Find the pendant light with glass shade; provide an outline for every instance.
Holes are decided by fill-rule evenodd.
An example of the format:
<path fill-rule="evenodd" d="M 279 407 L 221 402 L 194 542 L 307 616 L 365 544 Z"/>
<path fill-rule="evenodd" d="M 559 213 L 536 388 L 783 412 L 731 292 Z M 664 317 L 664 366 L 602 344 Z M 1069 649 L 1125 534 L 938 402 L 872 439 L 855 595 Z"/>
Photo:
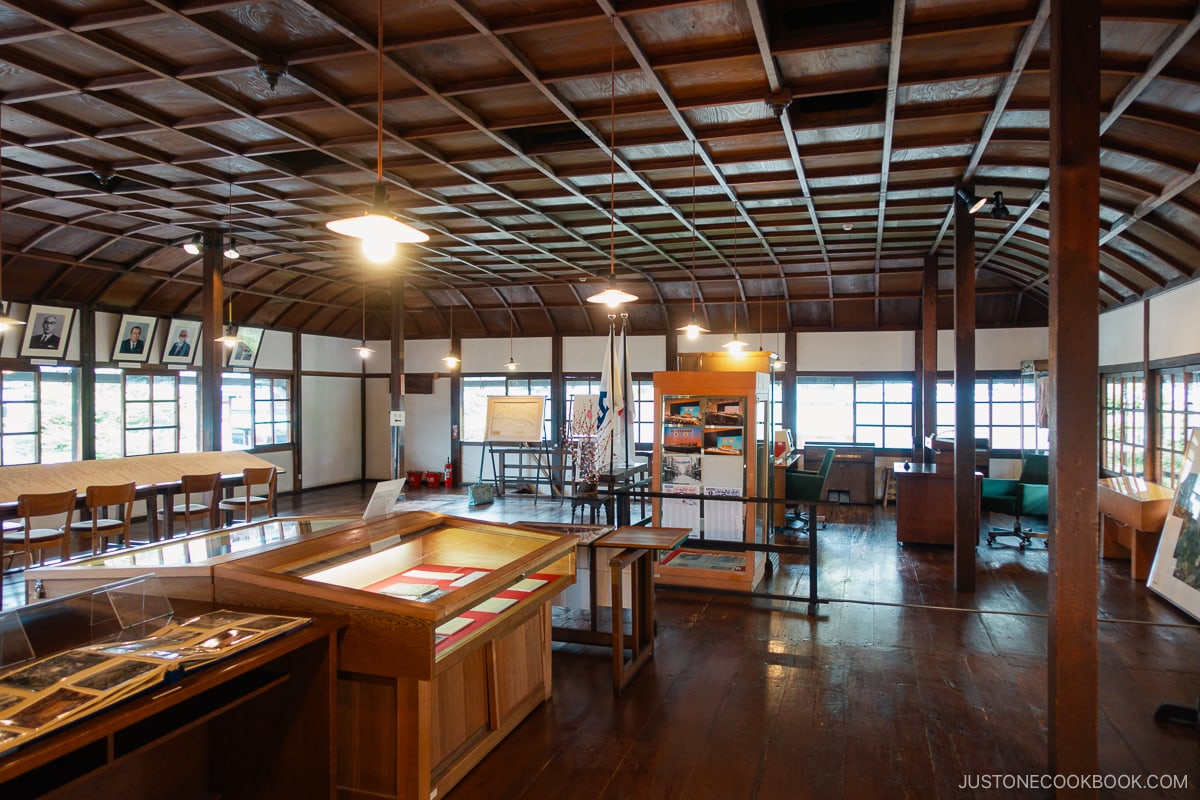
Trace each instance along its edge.
<path fill-rule="evenodd" d="M 366 329 L 365 292 L 365 277 L 362 283 L 362 336 L 360 345 L 352 348 L 364 360 L 370 357 L 371 354 L 375 352 L 374 349 L 367 346 L 365 337 Z"/>
<path fill-rule="evenodd" d="M 222 336 L 215 338 L 216 342 L 224 344 L 227 348 L 231 350 L 243 341 L 237 334 L 237 327 L 233 324 L 232 315 L 232 295 L 228 300 L 228 321 L 223 327 L 223 331 Z"/>
<path fill-rule="evenodd" d="M 0 301 L 0 330 L 4 330 L 11 326 L 21 326 L 26 324 L 24 321 L 16 319 L 2 311 L 3 307 L 2 301 Z M 3 204 L 2 200 L 3 188 L 2 164 L 0 164 L 0 274 L 2 274 L 3 257 L 2 234 L 2 216 Z M 2 119 L 3 109 L 0 105 L 0 140 L 2 140 Z"/>
<path fill-rule="evenodd" d="M 504 367 L 510 371 L 516 371 L 520 364 L 520 362 L 515 361 L 513 353 L 513 340 L 514 318 L 515 314 L 510 307 L 510 326 L 509 337 L 510 353 L 509 358 Z"/>
<path fill-rule="evenodd" d="M 449 353 L 441 359 L 449 369 L 454 369 L 461 363 L 461 359 L 456 356 L 453 351 L 453 329 L 454 311 L 451 307 L 449 319 Z"/>
<path fill-rule="evenodd" d="M 733 303 L 734 323 L 734 329 L 733 338 L 721 346 L 732 355 L 742 355 L 744 350 L 749 345 L 739 338 L 737 327 L 738 314 L 737 309 L 737 305 Z M 735 276 L 739 276 L 738 269 L 739 233 L 741 220 L 739 216 L 735 222 L 733 256 L 733 272 Z"/>
<path fill-rule="evenodd" d="M 363 255 L 373 263 L 386 263 L 394 257 L 396 243 L 418 243 L 428 241 L 430 236 L 401 221 L 391 214 L 387 207 L 387 189 L 383 179 L 383 0 L 378 1 L 377 63 L 377 152 L 376 179 L 372 208 L 365 214 L 326 222 L 326 227 L 337 233 L 360 239 Z"/>
<path fill-rule="evenodd" d="M 695 311 L 696 297 L 698 290 L 696 275 L 696 260 L 695 262 L 697 233 L 696 226 L 696 141 L 692 139 L 692 157 L 691 166 L 692 188 L 691 226 L 692 230 L 691 253 L 691 315 L 689 323 L 676 329 L 684 333 L 688 339 L 696 339 L 701 332 L 706 333 L 710 331 L 698 324 Z"/>
<path fill-rule="evenodd" d="M 615 104 L 615 61 L 616 39 L 616 19 L 614 15 L 611 19 L 610 44 L 610 217 L 610 270 L 608 283 L 605 289 L 586 298 L 589 303 L 602 304 L 610 308 L 616 308 L 622 304 L 636 301 L 638 297 L 617 287 L 615 275 Z"/>

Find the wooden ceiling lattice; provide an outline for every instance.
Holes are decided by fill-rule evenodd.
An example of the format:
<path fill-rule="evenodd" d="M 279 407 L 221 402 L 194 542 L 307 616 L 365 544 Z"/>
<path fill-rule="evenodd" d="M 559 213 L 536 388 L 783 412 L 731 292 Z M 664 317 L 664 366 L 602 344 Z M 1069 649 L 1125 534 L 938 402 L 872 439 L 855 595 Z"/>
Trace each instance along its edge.
<path fill-rule="evenodd" d="M 74 304 L 168 316 L 198 316 L 201 304 L 201 260 L 178 247 L 197 232 L 234 233 L 245 256 L 225 273 L 239 321 L 359 338 L 361 281 L 367 280 L 367 336 L 389 337 L 387 288 L 398 270 L 406 283 L 408 336 L 447 336 L 449 308 L 466 308 L 478 335 L 505 336 L 515 314 L 517 336 L 588 335 L 606 330 L 605 311 L 584 301 L 606 281 L 612 255 L 619 282 L 642 299 L 628 308 L 635 333 L 666 333 L 690 319 L 695 275 L 696 317 L 715 332 L 752 323 L 787 330 L 910 329 L 919 326 L 921 264 L 932 253 L 942 265 L 942 292 L 950 292 L 953 187 L 963 182 L 983 197 L 1001 190 L 1010 216 L 976 218 L 979 326 L 1045 325 L 1048 287 L 1048 0 L 525 0 L 462 0 L 384 4 L 384 176 L 393 213 L 432 236 L 383 269 L 365 265 L 355 244 L 326 230 L 325 221 L 365 209 L 371 198 L 376 154 L 376 4 L 370 0 L 158 3 L 151 0 L 0 0 L 4 300 Z M 1200 7 L 1194 2 L 1106 3 L 1102 28 L 1100 311 L 1192 279 L 1200 256 Z"/>

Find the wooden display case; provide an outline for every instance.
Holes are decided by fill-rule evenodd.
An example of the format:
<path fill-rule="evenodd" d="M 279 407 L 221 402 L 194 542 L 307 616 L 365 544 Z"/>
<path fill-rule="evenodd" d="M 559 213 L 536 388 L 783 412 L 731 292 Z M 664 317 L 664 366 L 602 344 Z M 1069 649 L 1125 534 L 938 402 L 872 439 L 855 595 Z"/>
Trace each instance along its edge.
<path fill-rule="evenodd" d="M 215 597 L 223 604 L 345 616 L 350 623 L 338 649 L 338 790 L 340 798 L 398 798 L 416 800 L 442 796 L 528 714 L 551 695 L 550 600 L 574 582 L 576 538 L 412 511 L 214 566 Z"/>
<path fill-rule="evenodd" d="M 741 497 L 772 497 L 775 490 L 770 467 L 771 446 L 765 432 L 772 431 L 771 376 L 763 371 L 719 371 L 711 372 L 655 372 L 655 406 L 658 411 L 654 445 L 653 490 L 676 497 L 655 498 L 653 512 L 654 526 L 692 528 L 692 532 L 684 549 L 664 555 L 656 567 L 656 579 L 661 583 L 749 590 L 761 580 L 767 563 L 762 552 L 745 549 L 746 543 L 766 543 L 765 527 L 771 526 L 772 514 L 761 513 L 756 503 L 741 503 Z M 701 495 L 704 499 L 704 513 L 699 512 Z"/>
<path fill-rule="evenodd" d="M 305 517 L 301 518 L 278 518 L 200 533 L 28 570 L 24 571 L 27 601 L 59 597 L 119 580 L 157 573 L 169 597 L 210 602 L 213 598 L 212 575 L 213 565 L 288 543 L 357 521 L 347 517 Z"/>

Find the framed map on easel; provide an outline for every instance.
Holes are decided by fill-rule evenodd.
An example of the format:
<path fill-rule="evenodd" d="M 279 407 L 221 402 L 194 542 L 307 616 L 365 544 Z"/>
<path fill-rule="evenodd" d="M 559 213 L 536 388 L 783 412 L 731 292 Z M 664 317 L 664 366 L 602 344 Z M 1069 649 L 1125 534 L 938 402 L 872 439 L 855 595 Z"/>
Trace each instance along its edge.
<path fill-rule="evenodd" d="M 531 396 L 489 396 L 484 441 L 498 443 L 505 442 L 512 443 L 539 442 L 543 441 L 544 396 L 535 395 Z"/>
<path fill-rule="evenodd" d="M 1192 431 L 1185 453 L 1174 500 L 1164 525 L 1147 584 L 1150 588 L 1195 618 L 1200 619 L 1200 486 L 1198 482 L 1200 471 L 1200 427 Z"/>

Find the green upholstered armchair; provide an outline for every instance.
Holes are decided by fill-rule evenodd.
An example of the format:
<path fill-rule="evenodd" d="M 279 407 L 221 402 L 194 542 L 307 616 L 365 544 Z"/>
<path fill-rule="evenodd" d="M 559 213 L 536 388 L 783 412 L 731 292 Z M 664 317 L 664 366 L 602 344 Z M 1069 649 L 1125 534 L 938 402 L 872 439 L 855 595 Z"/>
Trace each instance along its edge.
<path fill-rule="evenodd" d="M 807 505 L 821 500 L 824 487 L 835 453 L 835 448 L 830 448 L 825 451 L 820 467 L 815 471 L 789 469 L 786 473 L 786 499 L 789 505 Z"/>
<path fill-rule="evenodd" d="M 1019 540 L 1018 546 L 1022 549 L 1035 537 L 1046 539 L 1044 534 L 1032 531 L 1022 527 L 1022 517 L 1046 518 L 1048 514 L 1048 454 L 1029 454 L 1024 457 L 1020 475 L 1017 480 L 1006 479 L 982 478 L 980 507 L 986 511 L 996 511 L 1014 517 L 1013 528 L 993 528 L 988 534 L 987 541 L 990 546 L 1000 536 L 1013 536 Z"/>

